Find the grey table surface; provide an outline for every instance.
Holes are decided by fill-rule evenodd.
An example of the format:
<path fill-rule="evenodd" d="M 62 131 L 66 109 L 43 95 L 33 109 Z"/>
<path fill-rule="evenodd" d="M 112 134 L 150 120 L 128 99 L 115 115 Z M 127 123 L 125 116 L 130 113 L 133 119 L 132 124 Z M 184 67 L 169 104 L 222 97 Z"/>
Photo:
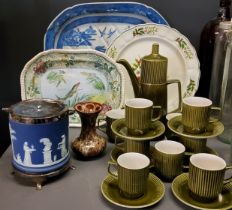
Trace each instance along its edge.
<path fill-rule="evenodd" d="M 36 190 L 35 187 L 23 181 L 16 179 L 12 173 L 11 161 L 12 157 L 12 152 L 10 146 L 0 159 L 0 210 L 48 210 L 108 210 L 113 209 L 118 210 L 123 208 L 110 203 L 102 196 L 100 187 L 103 180 L 107 175 L 107 163 L 110 159 L 110 152 L 114 146 L 112 143 L 108 143 L 106 151 L 101 157 L 91 160 L 86 161 L 77 159 L 72 155 L 71 161 L 72 165 L 76 166 L 76 170 L 70 170 L 62 176 L 59 177 L 50 181 L 43 186 L 42 190 Z M 174 210 L 179 209 L 193 209 L 178 201 L 173 195 L 171 189 L 171 183 L 165 183 L 165 195 L 161 201 L 155 205 L 145 208 L 148 209 L 156 209 L 165 210 L 170 209 Z M 222 143 L 215 138 L 211 139 L 208 139 L 207 145 L 214 150 L 229 163 L 230 161 L 230 145 Z M 70 142 L 79 134 L 80 129 L 76 128 L 70 128 Z"/>

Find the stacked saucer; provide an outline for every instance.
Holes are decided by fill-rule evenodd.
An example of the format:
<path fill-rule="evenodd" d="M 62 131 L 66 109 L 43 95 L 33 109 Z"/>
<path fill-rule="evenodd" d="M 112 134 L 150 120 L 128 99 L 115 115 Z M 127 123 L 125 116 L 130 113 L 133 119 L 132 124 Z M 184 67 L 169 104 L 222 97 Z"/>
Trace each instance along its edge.
<path fill-rule="evenodd" d="M 185 145 L 186 149 L 190 152 L 196 153 L 201 152 L 206 152 L 209 150 L 206 145 L 207 139 L 218 136 L 222 133 L 224 129 L 223 125 L 218 118 L 213 118 L 209 116 L 213 109 L 211 106 L 212 102 L 209 99 L 200 97 L 191 97 L 183 99 L 183 104 L 182 115 L 174 117 L 168 121 L 167 125 L 170 130 L 178 136 L 180 141 Z M 216 109 L 219 110 L 221 109 Z"/>
<path fill-rule="evenodd" d="M 182 122 L 182 116 L 177 116 L 169 120 L 167 124 L 169 129 L 176 134 L 189 151 L 194 152 L 207 152 L 210 148 L 206 147 L 207 139 L 215 137 L 219 135 L 223 132 L 224 128 L 223 124 L 219 121 L 213 122 L 208 124 L 204 132 L 199 134 L 192 134 L 185 131 Z"/>
<path fill-rule="evenodd" d="M 115 148 L 112 150 L 111 155 L 112 160 L 116 161 L 118 156 L 123 153 L 126 152 L 138 152 L 147 155 L 149 158 L 153 152 L 154 148 L 150 145 L 150 141 L 153 141 L 159 138 L 164 133 L 165 129 L 165 127 L 162 122 L 158 121 L 152 122 L 150 125 L 149 130 L 145 133 L 141 135 L 137 136 L 129 135 L 128 132 L 125 119 L 120 119 L 115 121 L 114 121 L 112 125 L 112 130 L 116 137 L 115 141 Z M 117 138 L 125 140 L 124 141 L 124 142 L 120 144 L 117 144 Z"/>

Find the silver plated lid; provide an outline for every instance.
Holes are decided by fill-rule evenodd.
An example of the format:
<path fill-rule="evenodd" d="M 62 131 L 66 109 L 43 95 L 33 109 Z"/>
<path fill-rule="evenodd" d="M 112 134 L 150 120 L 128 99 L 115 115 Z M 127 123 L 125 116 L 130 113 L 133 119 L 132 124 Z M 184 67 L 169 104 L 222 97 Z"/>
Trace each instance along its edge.
<path fill-rule="evenodd" d="M 31 99 L 27 100 L 24 100 L 11 106 L 10 108 L 10 112 L 13 116 L 26 119 L 49 119 L 63 115 L 64 113 L 68 111 L 67 107 L 62 101 L 49 99 Z"/>

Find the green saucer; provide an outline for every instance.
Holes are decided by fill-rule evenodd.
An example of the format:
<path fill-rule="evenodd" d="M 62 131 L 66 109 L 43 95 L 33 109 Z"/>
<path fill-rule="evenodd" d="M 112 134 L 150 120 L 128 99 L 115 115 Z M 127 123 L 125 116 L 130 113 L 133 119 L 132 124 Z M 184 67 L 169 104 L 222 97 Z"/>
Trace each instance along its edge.
<path fill-rule="evenodd" d="M 165 188 L 164 185 L 159 178 L 154 175 L 150 173 L 149 175 L 147 187 L 147 192 L 142 196 L 136 199 L 128 199 L 124 197 L 123 198 L 119 192 L 119 190 L 116 179 L 109 175 L 104 179 L 101 185 L 101 191 L 104 197 L 110 202 L 118 206 L 129 208 L 142 208 L 150 206 L 155 204 L 160 201 L 163 197 L 165 192 Z"/>
<path fill-rule="evenodd" d="M 183 127 L 182 120 L 182 116 L 178 116 L 169 120 L 167 124 L 169 129 L 173 132 L 181 136 L 190 138 L 203 139 L 215 137 L 219 135 L 224 131 L 224 127 L 222 123 L 219 121 L 209 123 L 204 133 L 196 134 L 192 134 L 185 132 Z"/>
<path fill-rule="evenodd" d="M 165 127 L 163 123 L 159 121 L 151 122 L 149 130 L 144 134 L 143 135 L 135 136 L 131 136 L 128 134 L 126 124 L 125 119 L 118 119 L 113 122 L 111 126 L 113 133 L 119 137 L 124 138 L 122 139 L 127 139 L 140 140 L 138 141 L 145 140 L 154 140 L 162 135 L 165 131 Z"/>
<path fill-rule="evenodd" d="M 222 192 L 218 197 L 218 199 L 210 202 L 200 202 L 193 199 L 190 195 L 190 191 L 188 187 L 188 173 L 183 173 L 174 179 L 172 183 L 172 191 L 176 198 L 185 204 L 194 208 L 199 209 L 205 209 L 218 210 L 231 209 L 232 207 L 232 183 L 231 183 L 224 185 Z"/>

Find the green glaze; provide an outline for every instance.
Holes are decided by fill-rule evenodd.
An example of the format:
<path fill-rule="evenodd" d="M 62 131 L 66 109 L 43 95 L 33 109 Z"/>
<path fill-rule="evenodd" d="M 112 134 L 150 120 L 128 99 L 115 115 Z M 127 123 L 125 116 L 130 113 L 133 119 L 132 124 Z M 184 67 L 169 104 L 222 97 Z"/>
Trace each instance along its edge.
<path fill-rule="evenodd" d="M 206 147 L 207 139 L 205 138 L 206 139 L 191 138 L 180 136 L 179 137 L 179 141 L 185 146 L 187 151 L 197 153 L 204 152 L 206 151 Z"/>
<path fill-rule="evenodd" d="M 231 209 L 232 207 L 232 185 L 231 183 L 224 185 L 222 191 L 220 195 L 220 199 L 218 199 L 208 202 L 203 202 L 195 200 L 191 195 L 190 192 L 188 185 L 188 181 L 189 175 L 188 173 L 183 173 L 174 179 L 172 183 L 172 191 L 176 198 L 183 203 L 196 209 L 203 209 L 220 210 Z"/>
<path fill-rule="evenodd" d="M 143 98 L 134 98 L 126 100 L 125 105 L 125 115 L 126 123 L 128 130 L 129 135 L 137 136 L 145 134 L 149 129 L 149 128 L 151 121 L 154 121 L 159 119 L 160 118 L 160 114 L 158 114 L 157 118 L 153 118 L 153 110 L 157 109 L 158 111 L 159 109 L 158 113 L 160 113 L 161 107 L 159 106 L 153 106 L 153 102 L 151 100 Z"/>
<path fill-rule="evenodd" d="M 108 162 L 108 173 L 117 180 L 120 191 L 121 196 L 128 198 L 133 199 L 139 198 L 141 196 L 146 192 L 149 173 L 149 169 L 150 161 L 145 155 L 143 155 L 136 153 L 124 153 L 126 154 L 122 154 L 117 160 L 117 164 L 116 162 Z M 140 164 L 139 167 L 134 167 L 134 165 L 138 165 L 137 160 Z M 120 162 L 120 157 L 123 161 Z M 145 166 L 144 161 L 146 161 L 146 165 Z M 118 172 L 115 172 L 115 168 L 116 170 Z M 141 163 L 142 161 L 142 165 L 141 167 Z M 130 163 L 131 165 L 127 164 Z M 114 168 L 113 170 L 111 169 Z"/>
<path fill-rule="evenodd" d="M 142 97 L 146 98 L 150 100 L 157 106 L 161 106 L 162 108 L 162 116 L 165 116 L 167 113 L 167 97 L 168 99 L 167 91 L 168 85 L 177 83 L 176 84 L 178 85 L 178 105 L 175 110 L 174 110 L 171 112 L 176 112 L 181 110 L 182 95 L 181 92 L 181 84 L 179 80 L 169 80 L 166 82 L 161 84 L 157 84 L 141 83 L 141 87 Z M 157 117 L 158 114 L 157 113 L 153 115 L 153 117 Z"/>
<path fill-rule="evenodd" d="M 217 198 L 219 194 L 222 190 L 224 177 L 225 173 L 225 168 L 221 170 L 208 170 L 202 169 L 193 165 L 190 159 L 189 168 L 189 175 L 188 186 L 191 192 L 191 195 L 197 200 L 208 202 L 211 200 L 217 199 Z"/>
<path fill-rule="evenodd" d="M 162 122 L 158 121 L 152 122 L 150 123 L 148 131 L 144 134 L 139 136 L 132 136 L 128 134 L 128 129 L 126 125 L 126 120 L 124 119 L 118 119 L 113 122 L 111 128 L 114 134 L 119 137 L 125 140 L 131 140 L 131 139 L 135 141 L 135 140 L 142 141 L 142 140 L 144 141 L 155 140 L 163 134 L 164 134 L 165 128 L 165 127 Z"/>
<path fill-rule="evenodd" d="M 169 129 L 173 132 L 180 136 L 189 138 L 198 139 L 203 139 L 215 137 L 219 135 L 224 131 L 224 127 L 222 123 L 219 121 L 208 123 L 208 125 L 206 127 L 204 132 L 199 134 L 191 134 L 185 131 L 182 122 L 182 116 L 178 116 L 169 120 L 167 124 Z"/>
<path fill-rule="evenodd" d="M 204 133 L 206 128 L 210 121 L 210 116 L 211 110 L 214 110 L 221 111 L 220 108 L 216 107 L 212 107 L 211 105 L 205 106 L 196 106 L 189 104 L 187 104 L 183 102 L 182 109 L 182 121 L 184 128 L 185 131 L 189 133 L 196 134 Z M 219 119 L 214 119 L 214 121 L 217 121 Z"/>
<path fill-rule="evenodd" d="M 106 177 L 103 181 L 101 185 L 101 191 L 104 197 L 110 202 L 118 206 L 129 208 L 143 208 L 151 206 L 159 202 L 163 197 L 165 192 L 165 188 L 164 185 L 159 178 L 154 175 L 150 173 L 148 179 L 146 192 L 140 197 L 136 199 L 129 199 L 122 196 L 121 195 L 118 187 L 117 180 L 111 176 L 110 175 Z"/>
<path fill-rule="evenodd" d="M 152 50 L 151 54 L 147 55 L 142 58 L 141 67 L 141 81 L 142 83 L 159 84 L 165 83 L 167 79 L 167 69 L 168 59 L 165 57 L 159 54 L 159 45 L 156 43 L 155 42 L 152 46 Z"/>
<path fill-rule="evenodd" d="M 115 141 L 115 147 L 117 147 L 122 150 L 126 153 L 127 152 L 137 152 L 142 154 L 146 154 L 144 155 L 149 156 L 150 145 L 150 141 L 142 141 L 144 140 L 140 141 L 136 140 L 128 139 L 125 141 L 124 142 L 123 148 L 122 145 L 118 145 L 117 139 L 119 138 L 116 138 Z M 121 141 L 118 142 L 121 143 Z M 119 140 L 121 140 L 120 138 Z"/>
<path fill-rule="evenodd" d="M 159 176 L 168 181 L 171 180 L 177 176 L 182 173 L 184 157 L 184 152 L 179 154 L 168 154 L 160 151 L 155 148 L 154 149 L 153 157 L 154 161 L 155 173 Z"/>

